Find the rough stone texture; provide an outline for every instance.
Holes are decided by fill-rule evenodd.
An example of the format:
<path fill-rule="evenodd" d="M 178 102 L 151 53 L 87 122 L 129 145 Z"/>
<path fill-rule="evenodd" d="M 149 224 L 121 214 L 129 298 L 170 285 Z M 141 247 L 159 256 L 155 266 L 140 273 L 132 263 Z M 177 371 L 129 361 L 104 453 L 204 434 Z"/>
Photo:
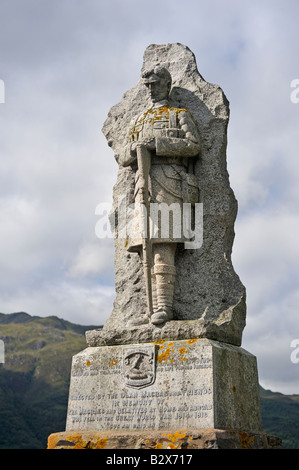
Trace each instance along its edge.
<path fill-rule="evenodd" d="M 115 277 L 116 297 L 113 310 L 103 329 L 86 332 L 88 348 L 73 357 L 66 430 L 49 436 L 48 449 L 251 449 L 281 448 L 281 439 L 262 433 L 257 366 L 255 357 L 240 347 L 246 314 L 245 289 L 234 270 L 231 259 L 237 203 L 230 185 L 226 164 L 227 129 L 229 117 L 229 104 L 219 86 L 207 83 L 198 72 L 194 56 L 188 48 L 180 44 L 150 45 L 145 52 L 142 70 L 151 68 L 159 63 L 168 69 L 172 76 L 171 107 L 188 109 L 195 120 L 200 134 L 201 152 L 194 168 L 200 190 L 200 201 L 203 205 L 203 245 L 198 249 L 178 249 L 175 262 L 176 270 L 174 301 L 174 319 L 161 326 L 150 324 L 128 327 L 128 321 L 145 312 L 147 305 L 142 261 L 137 253 L 129 253 L 124 239 L 115 237 Z M 140 79 L 136 86 L 126 93 L 120 103 L 112 108 L 102 130 L 119 161 L 130 120 L 148 109 L 149 104 L 144 84 Z M 134 170 L 129 166 L 120 166 L 113 194 L 114 204 L 112 215 L 117 220 L 118 198 L 125 195 L 128 204 L 134 202 Z"/>
<path fill-rule="evenodd" d="M 186 108 L 191 112 L 198 126 L 201 142 L 201 154 L 194 170 L 199 180 L 200 196 L 204 211 L 203 244 L 201 248 L 196 250 L 184 249 L 178 251 L 176 261 L 177 270 L 174 300 L 174 320 L 162 327 L 148 325 L 127 329 L 127 322 L 138 312 L 143 313 L 146 308 L 145 284 L 142 264 L 138 254 L 127 253 L 124 239 L 115 237 L 115 279 L 116 297 L 113 310 L 102 330 L 87 333 L 88 344 L 93 346 L 147 342 L 158 338 L 179 339 L 183 338 L 206 337 L 240 346 L 246 314 L 245 289 L 234 270 L 231 259 L 237 203 L 230 185 L 226 162 L 227 128 L 229 117 L 229 104 L 220 87 L 206 82 L 199 73 L 193 53 L 186 47 L 180 44 L 150 45 L 145 52 L 142 70 L 158 63 L 167 67 L 172 76 L 171 105 Z M 103 128 L 103 132 L 118 161 L 128 126 L 133 116 L 143 112 L 149 103 L 144 85 L 140 79 L 136 86 L 127 92 L 119 103 L 111 109 Z M 114 211 L 117 212 L 118 196 L 126 195 L 128 203 L 132 203 L 132 196 L 134 188 L 134 174 L 130 167 L 120 167 L 114 189 Z"/>
<path fill-rule="evenodd" d="M 274 436 L 263 433 L 258 433 L 228 430 L 210 429 L 199 429 L 194 430 L 171 432 L 151 432 L 143 433 L 138 435 L 133 433 L 111 433 L 86 431 L 84 432 L 63 432 L 51 434 L 48 439 L 48 449 L 139 449 L 144 450 L 149 449 L 153 450 L 160 449 L 281 449 L 282 444 L 280 439 Z"/>
<path fill-rule="evenodd" d="M 256 358 L 242 348 L 206 339 L 190 339 L 172 342 L 147 343 L 139 345 L 88 348 L 73 357 L 66 431 L 91 431 L 121 432 L 130 431 L 140 433 L 151 431 L 175 432 L 179 430 L 197 429 L 229 429 L 256 432 L 262 432 Z"/>

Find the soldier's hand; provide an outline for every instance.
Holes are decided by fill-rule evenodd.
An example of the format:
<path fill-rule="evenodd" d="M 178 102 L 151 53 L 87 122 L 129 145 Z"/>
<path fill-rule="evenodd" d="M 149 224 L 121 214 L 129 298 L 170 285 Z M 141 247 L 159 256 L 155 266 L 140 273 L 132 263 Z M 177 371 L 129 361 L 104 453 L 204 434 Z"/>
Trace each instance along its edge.
<path fill-rule="evenodd" d="M 155 138 L 150 138 L 146 139 L 143 139 L 139 141 L 133 143 L 131 147 L 131 149 L 134 153 L 136 151 L 137 147 L 143 147 L 150 151 L 154 151 L 156 148 Z"/>
<path fill-rule="evenodd" d="M 150 138 L 152 139 L 146 139 L 145 143 L 146 149 L 150 151 L 154 151 L 156 148 L 156 143 L 155 138 Z"/>

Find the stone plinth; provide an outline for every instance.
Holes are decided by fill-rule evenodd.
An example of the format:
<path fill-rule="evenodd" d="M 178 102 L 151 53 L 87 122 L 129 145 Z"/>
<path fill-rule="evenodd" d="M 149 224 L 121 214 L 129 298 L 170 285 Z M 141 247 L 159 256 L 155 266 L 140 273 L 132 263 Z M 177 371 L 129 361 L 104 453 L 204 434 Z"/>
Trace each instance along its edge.
<path fill-rule="evenodd" d="M 140 434 L 132 433 L 118 433 L 116 432 L 108 433 L 92 431 L 78 432 L 63 432 L 50 435 L 48 441 L 48 449 L 115 449 L 119 450 L 126 449 L 154 450 L 163 449 L 195 449 L 281 449 L 281 440 L 275 436 L 269 435 L 264 433 L 214 429 L 210 430 L 199 430 L 184 432 L 185 431 L 169 432 L 148 432 Z"/>
<path fill-rule="evenodd" d="M 251 432 L 262 432 L 261 422 L 256 358 L 243 349 L 235 346 L 206 339 L 190 339 L 178 341 L 168 341 L 122 346 L 90 347 L 73 357 L 66 429 L 69 432 L 100 431 L 110 433 L 136 432 L 140 433 L 156 431 L 169 433 L 186 432 L 196 429 L 228 429 Z"/>

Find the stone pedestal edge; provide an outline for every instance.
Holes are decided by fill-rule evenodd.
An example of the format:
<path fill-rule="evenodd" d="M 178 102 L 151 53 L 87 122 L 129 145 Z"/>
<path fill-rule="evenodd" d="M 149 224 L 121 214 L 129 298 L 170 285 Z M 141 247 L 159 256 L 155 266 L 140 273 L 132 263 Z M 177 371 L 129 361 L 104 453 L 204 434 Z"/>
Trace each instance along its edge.
<path fill-rule="evenodd" d="M 187 431 L 181 430 L 169 432 L 148 432 L 140 434 L 132 433 L 113 433 L 86 431 L 87 432 L 60 432 L 49 435 L 47 449 L 138 449 L 200 449 L 281 449 L 282 442 L 280 438 L 261 432 L 247 432 L 239 430 L 203 429 L 201 430 L 193 430 Z"/>

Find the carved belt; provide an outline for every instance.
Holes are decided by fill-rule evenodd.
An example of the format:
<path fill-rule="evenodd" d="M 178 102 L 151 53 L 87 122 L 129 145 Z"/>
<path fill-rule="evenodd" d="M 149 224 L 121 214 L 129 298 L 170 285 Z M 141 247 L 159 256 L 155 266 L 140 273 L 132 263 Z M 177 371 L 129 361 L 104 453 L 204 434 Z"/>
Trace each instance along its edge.
<path fill-rule="evenodd" d="M 154 165 L 165 165 L 163 164 L 170 165 L 175 165 L 184 166 L 186 169 L 187 167 L 187 163 L 184 157 L 172 157 L 154 156 L 151 160 L 151 164 Z"/>

